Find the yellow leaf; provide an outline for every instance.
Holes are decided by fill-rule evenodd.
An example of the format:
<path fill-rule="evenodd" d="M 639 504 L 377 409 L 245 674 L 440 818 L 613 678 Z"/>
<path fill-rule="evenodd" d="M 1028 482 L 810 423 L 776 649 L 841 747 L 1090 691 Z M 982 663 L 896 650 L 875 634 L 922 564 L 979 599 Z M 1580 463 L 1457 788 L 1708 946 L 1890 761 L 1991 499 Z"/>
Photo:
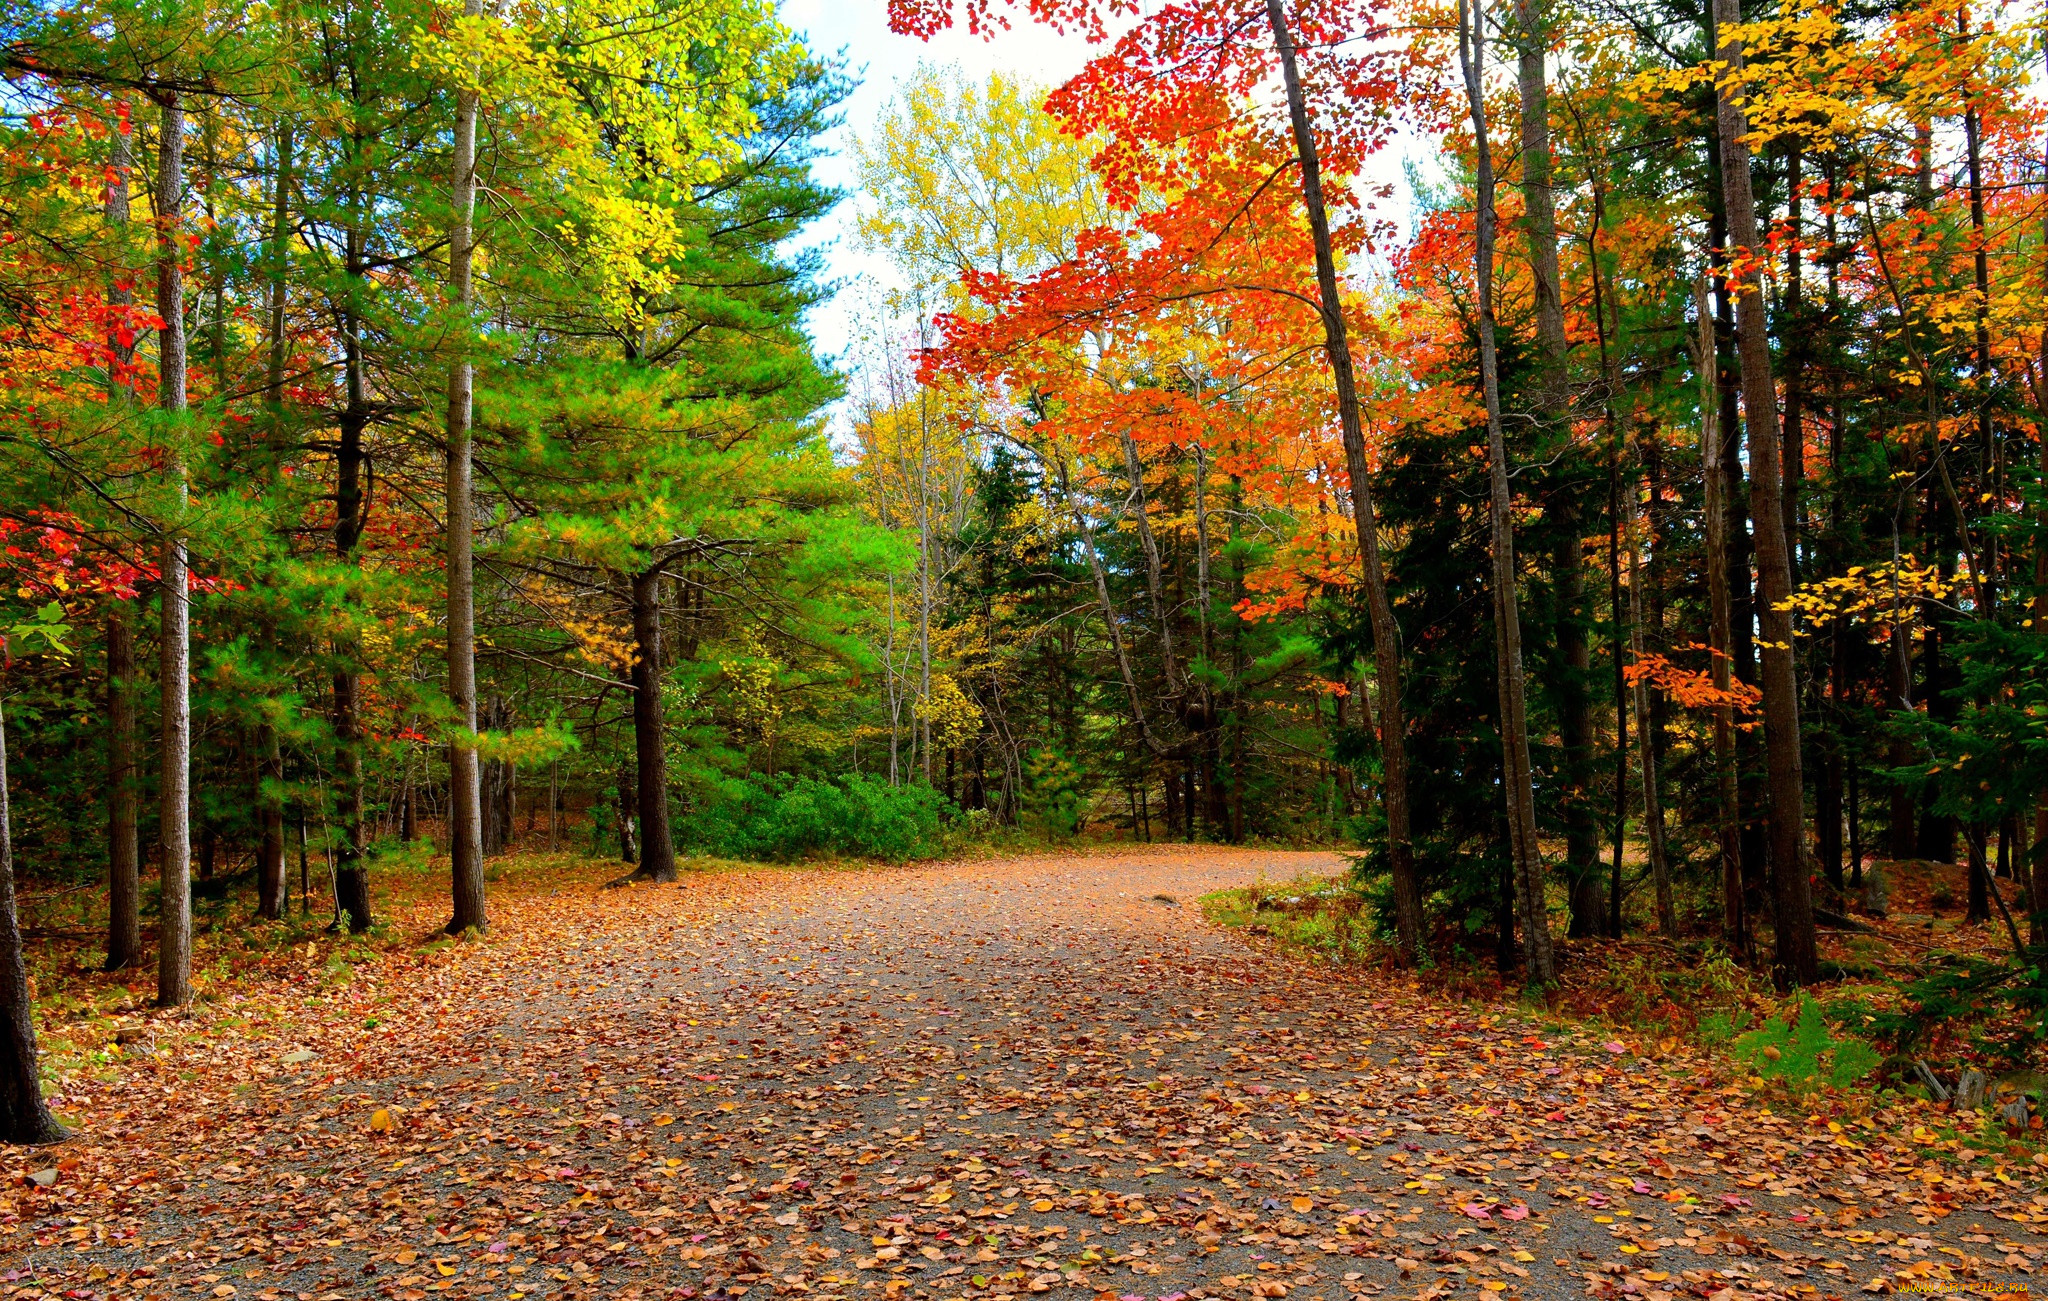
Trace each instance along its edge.
<path fill-rule="evenodd" d="M 442 1262 L 436 1262 L 436 1270 L 444 1277 L 451 1277 L 458 1273 L 458 1267 Z"/>
<path fill-rule="evenodd" d="M 379 1108 L 371 1116 L 369 1126 L 372 1131 L 383 1132 L 390 1132 L 395 1130 L 395 1120 L 387 1109 Z"/>
<path fill-rule="evenodd" d="M 1042 1213 L 1054 1210 L 1055 1203 L 1049 1199 L 1041 1198 L 1032 1203 L 1032 1209 L 1036 1212 Z"/>
<path fill-rule="evenodd" d="M 1309 1212 L 1313 1207 L 1313 1200 L 1306 1196 L 1297 1196 L 1291 1200 L 1291 1207 L 1298 1212 Z"/>

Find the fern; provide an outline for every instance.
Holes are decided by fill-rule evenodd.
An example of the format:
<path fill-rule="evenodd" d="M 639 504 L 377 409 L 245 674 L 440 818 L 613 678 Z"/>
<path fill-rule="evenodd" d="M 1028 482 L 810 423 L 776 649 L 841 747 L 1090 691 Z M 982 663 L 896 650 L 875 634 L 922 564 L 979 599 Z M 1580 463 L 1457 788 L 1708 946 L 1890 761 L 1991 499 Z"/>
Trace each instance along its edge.
<path fill-rule="evenodd" d="M 1852 1035 L 1834 1036 L 1818 1003 L 1802 995 L 1795 1013 L 1784 1018 L 1771 1018 L 1757 1029 L 1737 1038 L 1732 1049 L 1737 1058 L 1749 1064 L 1758 1076 L 1768 1080 L 1780 1080 L 1799 1092 L 1823 1084 L 1840 1089 L 1870 1074 L 1881 1063 L 1881 1057 L 1869 1043 Z"/>

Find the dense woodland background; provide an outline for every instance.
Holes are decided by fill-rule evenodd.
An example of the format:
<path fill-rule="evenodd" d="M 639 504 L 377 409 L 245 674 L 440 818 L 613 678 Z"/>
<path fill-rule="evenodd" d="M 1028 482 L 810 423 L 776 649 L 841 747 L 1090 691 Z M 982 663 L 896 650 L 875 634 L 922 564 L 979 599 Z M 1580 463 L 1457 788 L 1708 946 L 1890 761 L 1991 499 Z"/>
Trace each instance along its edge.
<path fill-rule="evenodd" d="M 683 856 L 922 855 L 988 836 L 1351 842 L 1388 939 L 1411 958 L 1489 951 L 1539 985 L 1555 974 L 1550 934 L 1701 936 L 1792 985 L 1816 977 L 1814 922 L 1842 915 L 1878 859 L 1965 863 L 1968 915 L 2039 949 L 2048 781 L 2048 295 L 2039 17 L 1994 5 L 1401 4 L 1204 0 L 1137 16 L 1048 1 L 966 22 L 1056 20 L 1098 33 L 1099 58 L 1061 88 L 921 73 L 858 145 L 860 193 L 834 194 L 810 174 L 848 83 L 759 2 L 231 7 L 166 2 L 6 9 L 0 203 L 0 509 L 10 650 L 3 683 L 14 869 L 34 903 L 61 891 L 104 891 L 108 965 L 158 961 L 163 999 L 189 998 L 188 874 L 209 926 L 311 904 L 354 930 L 374 924 L 379 876 L 453 854 L 452 928 L 488 924 L 483 860 L 513 846 L 587 849 L 665 879 Z M 851 357 L 821 358 L 803 317 L 832 287 L 797 237 L 838 202 L 902 274 Z M 1407 200 L 1369 182 L 1392 152 L 1414 157 Z M 903 3 L 901 30 L 930 32 L 955 14 Z"/>

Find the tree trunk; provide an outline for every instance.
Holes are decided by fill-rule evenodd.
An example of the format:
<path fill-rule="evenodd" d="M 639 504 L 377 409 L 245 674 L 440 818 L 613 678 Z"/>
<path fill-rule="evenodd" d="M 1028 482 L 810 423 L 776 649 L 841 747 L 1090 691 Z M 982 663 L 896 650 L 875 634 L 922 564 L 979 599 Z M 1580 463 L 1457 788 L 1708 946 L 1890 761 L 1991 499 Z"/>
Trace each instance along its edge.
<path fill-rule="evenodd" d="M 166 466 L 170 495 L 160 557 L 161 638 L 160 643 L 160 872 L 158 1004 L 179 1007 L 191 1001 L 190 799 L 189 600 L 186 547 L 183 533 L 188 474 L 184 455 L 187 364 L 183 307 L 182 234 L 184 111 L 175 91 L 162 98 L 157 205 L 158 230 L 157 311 L 163 323 L 159 332 L 159 404 L 175 423 L 168 436 Z"/>
<path fill-rule="evenodd" d="M 1388 861 L 1394 896 L 1397 934 L 1402 952 L 1410 963 L 1420 959 L 1423 941 L 1422 898 L 1414 867 L 1410 824 L 1406 728 L 1400 639 L 1382 565 L 1360 410 L 1322 188 L 1319 155 L 1312 130 L 1282 0 L 1267 0 L 1268 19 L 1279 54 L 1316 262 L 1321 318 L 1336 398 L 1364 581 L 1367 593 L 1381 697 L 1378 715 L 1381 724 L 1382 796 L 1388 831 Z"/>
<path fill-rule="evenodd" d="M 1787 160 L 1787 223 L 1790 237 L 1785 257 L 1784 318 L 1779 335 L 1785 363 L 1784 425 L 1781 450 L 1782 482 L 1782 516 L 1786 542 L 1789 584 L 1800 582 L 1799 525 L 1805 476 L 1805 347 L 1809 325 L 1804 319 L 1801 175 L 1801 149 L 1795 142 Z"/>
<path fill-rule="evenodd" d="M 1909 786 L 1895 779 L 1888 782 L 1890 796 L 1887 831 L 1887 851 L 1894 860 L 1912 859 L 1917 853 L 1917 807 Z M 1888 709 L 1900 723 L 1912 709 L 1907 636 L 1902 625 L 1895 619 L 1886 657 Z M 1912 763 L 1911 742 L 1903 734 L 1892 737 L 1888 756 L 1889 766 L 1897 771 Z"/>
<path fill-rule="evenodd" d="M 285 449 L 284 384 L 288 342 L 287 334 L 289 209 L 294 141 L 290 123 L 279 126 L 276 148 L 274 204 L 269 238 L 268 341 L 265 394 L 268 422 L 265 431 L 265 456 L 272 475 Z M 272 920 L 283 918 L 287 905 L 282 750 L 275 729 L 265 721 L 257 726 L 256 737 L 258 780 L 257 917 Z M 274 644 L 276 630 L 265 626 L 262 639 Z"/>
<path fill-rule="evenodd" d="M 107 624 L 109 899 L 106 971 L 122 970 L 139 960 L 141 951 L 139 912 L 141 856 L 138 829 L 135 692 L 137 681 L 134 634 L 125 602 L 114 596 L 106 607 Z M 124 227 L 130 218 L 129 174 L 132 164 L 129 139 L 118 120 L 112 124 L 109 178 L 105 202 L 105 220 L 111 228 Z M 110 405 L 124 405 L 133 396 L 127 372 L 135 350 L 121 330 L 110 330 L 107 342 L 110 355 L 107 392 Z M 125 275 L 118 271 L 110 277 L 105 294 L 110 307 L 132 306 L 133 294 Z"/>
<path fill-rule="evenodd" d="M 2028 880 L 2029 946 L 2039 948 L 2048 942 L 2048 865 L 2039 857 L 2048 847 L 2048 797 L 2036 794 L 2031 841 L 2020 856 Z M 2037 511 L 2034 550 L 2034 577 L 2036 593 L 2028 610 L 2037 627 L 2048 627 L 2048 501 Z M 2035 373 L 2038 378 L 2034 396 L 2038 416 L 2048 421 L 2048 328 L 2043 329 L 2039 343 L 2040 360 Z M 2043 479 L 2048 479 L 2048 437 L 2040 440 L 2039 471 Z M 2041 189 L 2048 194 L 2048 148 L 2044 148 Z M 2041 238 L 2048 243 L 2048 208 L 2043 209 Z M 2048 279 L 2048 267 L 2043 268 L 2044 279 Z"/>
<path fill-rule="evenodd" d="M 1592 701 L 1588 686 L 1592 671 L 1591 651 L 1584 618 L 1584 578 L 1581 568 L 1581 524 L 1576 506 L 1568 500 L 1556 503 L 1561 539 L 1552 560 L 1556 605 L 1554 631 L 1561 673 L 1556 688 L 1561 756 L 1559 793 L 1565 830 L 1566 875 L 1570 885 L 1570 935 L 1597 935 L 1605 928 L 1601 895 L 1600 828 L 1591 793 L 1594 769 Z"/>
<path fill-rule="evenodd" d="M 1817 840 L 1822 871 L 1830 889 L 1839 894 L 1844 887 L 1842 794 L 1844 765 L 1841 729 L 1845 714 L 1843 695 L 1845 629 L 1838 621 L 1829 631 L 1832 652 L 1828 664 L 1827 701 L 1827 725 L 1815 739 L 1822 752 L 1822 777 L 1816 795 Z"/>
<path fill-rule="evenodd" d="M 1729 584 L 1725 506 L 1729 493 L 1724 470 L 1722 410 L 1719 400 L 1718 349 L 1707 280 L 1703 277 L 1695 287 L 1696 329 L 1694 364 L 1698 380 L 1708 585 L 1709 589 L 1709 644 L 1711 684 L 1725 702 L 1732 687 L 1732 605 Z M 1753 957 L 1741 863 L 1738 784 L 1732 706 L 1721 702 L 1711 709 L 1716 841 L 1721 870 L 1723 942 L 1738 961 L 1748 964 Z"/>
<path fill-rule="evenodd" d="M 1967 889 L 1966 924 L 1981 924 L 1991 921 L 1989 868 L 1987 858 L 1987 831 L 1982 823 L 1970 823 L 1966 829 L 1967 861 Z"/>
<path fill-rule="evenodd" d="M 638 857 L 635 824 L 637 800 L 632 774 L 622 765 L 618 773 L 616 788 L 615 823 L 620 845 L 620 860 L 628 865 L 637 866 Z"/>
<path fill-rule="evenodd" d="M 34 1000 L 25 964 L 16 903 L 11 842 L 11 813 L 7 778 L 4 718 L 0 718 L 0 1141 L 17 1144 L 41 1144 L 61 1141 L 70 1135 L 48 1109 L 41 1094 L 34 1020 Z"/>
<path fill-rule="evenodd" d="M 1737 97 L 1745 52 L 1735 29 L 1740 20 L 1739 0 L 1715 0 L 1719 58 L 1728 71 L 1718 96 L 1718 121 L 1724 193 L 1731 239 L 1748 257 L 1738 282 L 1737 325 L 1751 482 L 1751 504 L 1761 601 L 1758 612 L 1766 758 L 1770 796 L 1768 816 L 1772 870 L 1775 942 L 1774 981 L 1785 988 L 1813 983 L 1819 972 L 1806 860 L 1799 709 L 1791 614 L 1780 606 L 1791 598 L 1790 550 L 1785 526 L 1775 389 L 1772 382 L 1762 286 L 1757 264 L 1760 240 L 1751 187 L 1746 115 Z"/>
<path fill-rule="evenodd" d="M 631 876 L 634 880 L 668 882 L 678 877 L 670 825 L 661 692 L 663 671 L 660 610 L 661 571 L 657 568 L 635 576 L 632 581 L 632 618 L 636 652 L 632 670 L 634 694 L 633 713 L 640 837 L 638 866 Z"/>
<path fill-rule="evenodd" d="M 1594 314 L 1604 392 L 1602 403 L 1603 424 L 1609 447 L 1608 484 L 1609 601 L 1612 626 L 1613 700 L 1616 722 L 1612 856 L 1605 923 L 1607 933 L 1618 939 L 1623 935 L 1623 862 L 1625 846 L 1629 724 L 1625 671 L 1625 650 L 1620 561 L 1622 542 L 1621 462 L 1624 446 L 1617 425 L 1613 399 L 1620 386 L 1609 338 L 1605 292 L 1598 241 L 1605 224 L 1604 194 L 1601 176 L 1593 175 L 1593 219 L 1589 240 Z M 1573 878 L 1572 931 L 1578 934 L 1582 909 L 1590 918 L 1600 902 L 1596 874 L 1588 873 L 1593 882 L 1586 901 L 1580 902 L 1578 878 Z M 1587 935 L 1600 932 L 1597 920 L 1586 928 Z"/>
<path fill-rule="evenodd" d="M 1674 899 L 1666 851 L 1657 757 L 1654 747 L 1646 743 L 1638 747 L 1642 781 L 1644 825 L 1660 935 L 1667 940 L 1675 940 L 1678 933 Z M 1633 649 L 1638 663 L 1644 659 L 1642 573 L 1632 518 L 1628 523 L 1629 579 Z M 1650 735 L 1650 705 L 1648 684 L 1638 680 L 1633 693 L 1638 734 L 1646 738 Z"/>
<path fill-rule="evenodd" d="M 446 561 L 449 695 L 457 713 L 456 734 L 450 749 L 449 833 L 451 849 L 451 918 L 445 929 L 452 934 L 487 926 L 482 844 L 480 771 L 476 747 L 475 604 L 473 564 L 472 439 L 473 368 L 468 339 L 474 245 L 473 217 L 476 181 L 476 140 L 480 98 L 474 90 L 459 91 L 455 124 L 449 264 L 449 299 L 461 337 L 447 384 L 446 447 Z M 473 18 L 482 15 L 482 0 L 464 0 L 464 16 Z"/>
<path fill-rule="evenodd" d="M 1612 857 L 1609 876 L 1607 933 L 1618 939 L 1622 934 L 1625 838 L 1628 795 L 1629 709 L 1625 675 L 1626 649 L 1620 575 L 1620 439 L 1613 426 L 1611 403 L 1608 410 L 1608 431 L 1612 447 L 1609 474 L 1609 565 L 1610 607 L 1613 630 L 1613 701 L 1616 723 Z M 1579 905 L 1574 903 L 1575 916 Z"/>
<path fill-rule="evenodd" d="M 362 933 L 372 926 L 371 900 L 363 856 L 364 804 L 359 682 L 354 660 L 361 648 L 351 642 L 337 647 L 339 665 L 332 678 L 333 727 L 335 734 L 335 789 L 334 886 L 336 906 L 351 933 Z M 334 552 L 344 568 L 353 565 L 366 518 L 363 436 L 368 417 L 360 325 L 357 311 L 352 300 L 342 312 L 346 404 L 340 417 L 337 445 L 336 521 L 333 530 Z M 349 286 L 357 285 L 364 273 L 364 236 L 358 224 L 346 232 L 345 269 Z"/>
<path fill-rule="evenodd" d="M 124 603 L 117 598 L 109 602 L 107 616 L 109 863 L 109 916 L 105 970 L 125 969 L 139 959 L 141 950 L 139 915 L 140 883 L 140 849 L 138 832 L 135 689 L 137 676 L 134 636 Z"/>
<path fill-rule="evenodd" d="M 1569 935 L 1598 935 L 1602 929 L 1598 822 L 1591 802 L 1593 718 L 1588 683 L 1592 663 L 1582 609 L 1584 598 L 1579 515 L 1573 488 L 1549 504 L 1561 535 L 1552 562 L 1555 605 L 1554 633 L 1561 669 L 1556 688 L 1561 759 L 1558 796 L 1565 831 L 1566 869 L 1570 900 Z M 1539 365 L 1538 417 L 1549 437 L 1561 442 L 1569 439 L 1571 412 L 1554 200 L 1546 61 L 1549 33 L 1541 0 L 1516 0 L 1523 218 L 1536 309 Z"/>
<path fill-rule="evenodd" d="M 1476 271 L 1479 367 L 1487 417 L 1491 518 L 1492 580 L 1499 679 L 1499 701 L 1503 756 L 1503 784 L 1515 871 L 1517 911 L 1521 914 L 1525 979 L 1532 986 L 1547 986 L 1556 979 L 1543 871 L 1534 812 L 1532 767 L 1528 734 L 1507 454 L 1501 422 L 1492 284 L 1495 235 L 1494 184 L 1480 72 L 1484 62 L 1483 18 L 1460 3 L 1460 52 L 1477 149 Z"/>

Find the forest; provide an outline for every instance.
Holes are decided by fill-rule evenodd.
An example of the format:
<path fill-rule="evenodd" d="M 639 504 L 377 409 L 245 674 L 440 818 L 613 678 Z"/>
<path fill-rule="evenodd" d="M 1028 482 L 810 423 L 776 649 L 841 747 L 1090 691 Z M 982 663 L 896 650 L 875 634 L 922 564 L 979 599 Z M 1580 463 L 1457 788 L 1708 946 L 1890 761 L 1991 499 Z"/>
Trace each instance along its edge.
<path fill-rule="evenodd" d="M 1043 23 L 1092 42 L 1084 71 L 1054 85 L 925 66 L 849 136 L 856 186 L 819 180 L 854 75 L 761 0 L 394 0 L 237 7 L 196 0 L 8 3 L 0 43 L 0 709 L 0 1109 L 12 1137 L 47 1136 L 34 1059 L 36 899 L 90 897 L 93 966 L 137 973 L 162 1007 L 194 999 L 193 934 L 312 915 L 355 934 L 380 925 L 388 881 L 438 874 L 451 936 L 489 930 L 491 862 L 517 849 L 615 859 L 622 878 L 666 883 L 710 860 L 915 859 L 989 845 L 1104 840 L 1343 846 L 1391 961 L 1487 961 L 1535 991 L 1558 980 L 1560 939 L 1698 939 L 1788 991 L 1822 978 L 1818 929 L 1853 924 L 1881 862 L 1956 864 L 1995 952 L 1968 977 L 2039 1017 L 2048 884 L 2048 144 L 2039 18 L 2003 4 L 1481 0 L 892 0 L 900 39 Z M 897 286 L 835 285 L 810 234 L 841 204 Z M 830 295 L 866 293 L 861 338 L 827 356 L 810 316 Z"/>

